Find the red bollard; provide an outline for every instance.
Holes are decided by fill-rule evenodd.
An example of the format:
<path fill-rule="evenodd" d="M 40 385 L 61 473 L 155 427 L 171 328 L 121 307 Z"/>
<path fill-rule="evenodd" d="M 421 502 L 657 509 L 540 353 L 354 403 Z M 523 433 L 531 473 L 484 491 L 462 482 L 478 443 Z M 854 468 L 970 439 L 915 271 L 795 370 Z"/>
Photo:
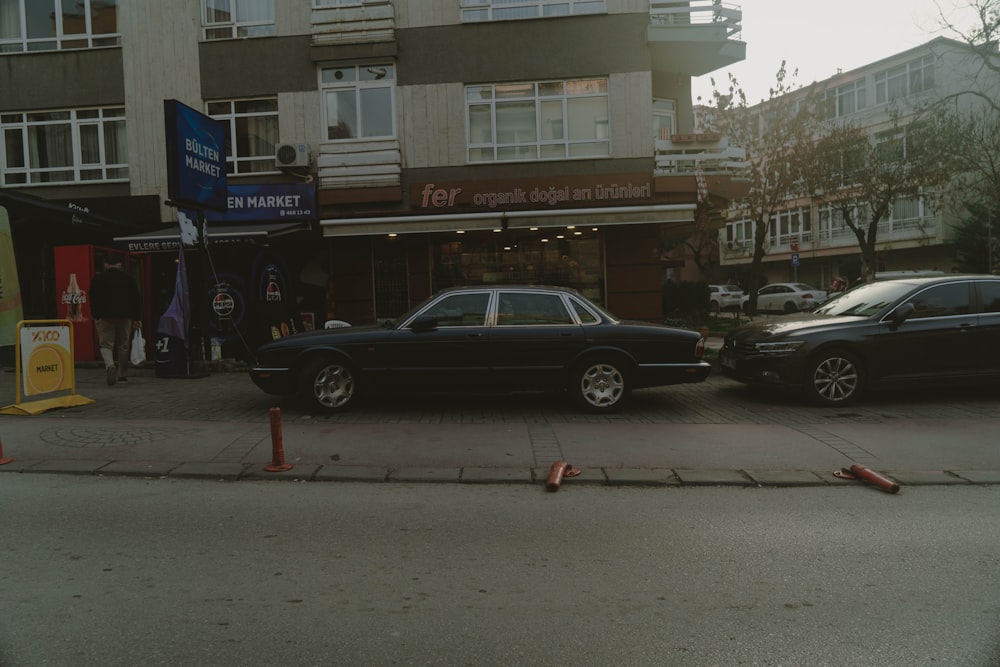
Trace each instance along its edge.
<path fill-rule="evenodd" d="M 875 471 L 856 463 L 849 468 L 850 472 L 854 474 L 857 478 L 874 485 L 889 493 L 897 493 L 899 490 L 899 484 Z"/>
<path fill-rule="evenodd" d="M 3 450 L 2 441 L 0 441 L 0 465 L 8 464 L 14 460 L 9 457 L 3 457 Z"/>
<path fill-rule="evenodd" d="M 559 461 L 552 464 L 549 476 L 546 483 L 546 489 L 549 491 L 557 491 L 560 487 L 563 478 L 573 477 L 580 474 L 581 470 L 573 467 L 564 461 Z"/>
<path fill-rule="evenodd" d="M 293 466 L 284 462 L 284 453 L 282 441 L 280 418 L 280 408 L 273 406 L 270 410 L 270 420 L 272 447 L 272 463 L 268 465 L 264 466 L 264 470 L 270 472 L 278 472 L 290 470 Z"/>

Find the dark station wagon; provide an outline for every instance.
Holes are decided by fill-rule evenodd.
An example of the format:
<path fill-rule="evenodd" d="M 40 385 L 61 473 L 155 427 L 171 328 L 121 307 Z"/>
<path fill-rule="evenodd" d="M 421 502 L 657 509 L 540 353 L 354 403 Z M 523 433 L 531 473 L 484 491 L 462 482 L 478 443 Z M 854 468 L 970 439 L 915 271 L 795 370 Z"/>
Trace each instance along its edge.
<path fill-rule="evenodd" d="M 382 391 L 439 392 L 498 392 L 520 390 L 567 391 L 579 407 L 592 412 L 612 412 L 620 409 L 634 389 L 706 380 L 711 365 L 701 359 L 705 340 L 696 332 L 654 324 L 619 320 L 571 289 L 555 287 L 510 286 L 483 286 L 446 289 L 392 322 L 380 325 L 340 327 L 306 332 L 268 342 L 257 350 L 257 363 L 250 373 L 253 382 L 266 392 L 279 395 L 298 395 L 316 412 L 335 412 L 354 406 L 360 395 Z"/>

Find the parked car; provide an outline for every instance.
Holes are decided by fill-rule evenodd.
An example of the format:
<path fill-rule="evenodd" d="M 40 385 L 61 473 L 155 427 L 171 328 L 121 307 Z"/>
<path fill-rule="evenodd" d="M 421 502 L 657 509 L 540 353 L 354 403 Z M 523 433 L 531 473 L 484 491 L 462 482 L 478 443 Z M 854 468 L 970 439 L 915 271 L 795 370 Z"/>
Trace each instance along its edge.
<path fill-rule="evenodd" d="M 741 300 L 744 294 L 743 290 L 739 286 L 733 285 L 709 285 L 710 294 L 709 297 L 710 312 L 717 313 L 729 311 L 734 311 L 740 308 L 741 304 Z"/>
<path fill-rule="evenodd" d="M 310 331 L 270 341 L 257 349 L 257 363 L 250 373 L 253 382 L 267 393 L 282 395 L 297 394 L 318 412 L 334 412 L 352 407 L 363 393 L 386 391 L 444 392 L 534 390 L 567 390 L 580 407 L 591 412 L 612 412 L 622 407 L 633 389 L 706 380 L 711 365 L 701 359 L 705 343 L 699 333 L 660 325 L 619 320 L 571 289 L 518 286 L 486 286 L 449 289 L 439 293 L 394 321 L 380 326 L 352 326 Z"/>
<path fill-rule="evenodd" d="M 817 307 L 827 299 L 827 291 L 819 290 L 805 283 L 771 283 L 759 289 L 757 295 L 757 312 L 795 313 L 802 311 L 810 311 Z M 750 314 L 750 295 L 746 294 L 741 299 L 740 307 L 745 313 Z"/>
<path fill-rule="evenodd" d="M 746 383 L 787 388 L 804 393 L 816 403 L 829 406 L 846 405 L 859 399 L 868 388 L 936 381 L 1000 380 L 1000 276 L 949 276 L 880 281 L 860 285 L 830 300 L 808 316 L 747 324 L 726 334 L 719 358 L 723 374 Z"/>

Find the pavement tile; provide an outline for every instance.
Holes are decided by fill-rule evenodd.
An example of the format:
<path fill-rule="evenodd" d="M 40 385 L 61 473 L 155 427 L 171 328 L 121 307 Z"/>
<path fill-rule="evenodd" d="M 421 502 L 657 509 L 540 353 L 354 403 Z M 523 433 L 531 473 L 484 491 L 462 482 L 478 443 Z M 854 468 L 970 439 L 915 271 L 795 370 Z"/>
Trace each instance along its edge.
<path fill-rule="evenodd" d="M 752 486 L 756 484 L 740 471 L 736 470 L 710 469 L 696 470 L 676 469 L 676 473 L 683 485 L 716 485 L 739 486 Z"/>
<path fill-rule="evenodd" d="M 170 477 L 223 479 L 228 480 L 239 480 L 246 469 L 251 464 L 232 462 L 187 462 L 179 465 L 168 473 Z"/>
<path fill-rule="evenodd" d="M 532 471 L 528 468 L 510 468 L 466 467 L 461 470 L 461 482 L 466 483 L 530 483 L 532 479 Z"/>
<path fill-rule="evenodd" d="M 13 459 L 5 464 L 0 465 L 0 473 L 5 472 L 16 473 L 24 472 L 40 462 L 38 460 L 26 459 Z"/>
<path fill-rule="evenodd" d="M 902 485 L 933 485 L 956 484 L 968 484 L 967 480 L 946 471 L 922 470 L 916 471 L 886 471 L 883 475 Z"/>
<path fill-rule="evenodd" d="M 141 461 L 112 461 L 98 470 L 96 474 L 105 475 L 133 476 L 150 477 L 160 477 L 167 476 L 173 469 L 178 467 L 181 462 Z"/>
<path fill-rule="evenodd" d="M 275 480 L 288 481 L 311 481 L 320 466 L 314 464 L 296 465 L 287 470 L 272 472 L 264 469 L 266 464 L 255 464 L 247 467 L 242 475 L 241 479 L 258 481 L 263 480 L 271 481 Z"/>
<path fill-rule="evenodd" d="M 641 469 L 629 468 L 604 468 L 604 473 L 610 485 L 655 486 L 678 486 L 682 483 L 672 469 L 660 468 Z"/>
<path fill-rule="evenodd" d="M 1000 484 L 1000 470 L 955 470 L 951 473 L 956 475 L 973 483 L 980 484 Z"/>
<path fill-rule="evenodd" d="M 323 465 L 314 476 L 314 480 L 319 481 L 362 481 L 379 482 L 386 481 L 388 474 L 388 469 L 384 467 L 370 466 L 345 466 Z"/>
<path fill-rule="evenodd" d="M 826 484 L 825 480 L 815 473 L 810 471 L 796 470 L 748 470 L 744 472 L 754 481 L 763 486 L 808 486 Z"/>
<path fill-rule="evenodd" d="M 95 473 L 102 468 L 110 463 L 109 461 L 95 460 L 59 459 L 48 459 L 37 462 L 25 471 L 28 472 L 51 473 Z"/>
<path fill-rule="evenodd" d="M 460 480 L 461 474 L 461 468 L 402 468 L 390 470 L 388 477 L 388 481 L 399 482 L 455 482 Z"/>

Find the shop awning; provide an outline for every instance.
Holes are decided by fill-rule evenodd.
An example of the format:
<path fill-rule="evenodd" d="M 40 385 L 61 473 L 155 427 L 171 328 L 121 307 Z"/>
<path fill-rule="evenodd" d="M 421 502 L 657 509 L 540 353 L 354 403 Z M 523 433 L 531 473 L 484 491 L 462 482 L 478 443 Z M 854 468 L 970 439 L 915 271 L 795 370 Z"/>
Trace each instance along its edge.
<path fill-rule="evenodd" d="M 646 206 L 516 211 L 477 213 L 333 219 L 320 220 L 324 237 L 372 235 L 487 230 L 501 228 L 514 229 L 567 227 L 572 226 L 595 226 L 676 223 L 688 223 L 694 221 L 695 204 L 663 204 Z"/>
<path fill-rule="evenodd" d="M 263 241 L 309 230 L 309 223 L 259 223 L 234 225 L 208 224 L 207 239 L 209 244 L 240 241 Z M 132 235 L 115 237 L 114 241 L 131 252 L 175 250 L 179 247 L 180 239 L 179 225 L 172 225 L 155 231 Z"/>
<path fill-rule="evenodd" d="M 45 212 L 69 224 L 104 230 L 113 233 L 127 233 L 142 229 L 148 229 L 150 225 L 114 218 L 91 211 L 90 207 L 97 203 L 104 203 L 108 208 L 112 207 L 120 209 L 131 199 L 135 199 L 136 205 L 128 211 L 129 217 L 149 218 L 147 208 L 155 215 L 158 211 L 158 199 L 145 197 L 139 198 L 80 198 L 81 205 L 70 201 L 49 199 L 7 189 L 0 189 L 0 203 L 6 206 L 11 213 L 12 223 L 20 222 L 22 216 L 36 212 Z"/>

